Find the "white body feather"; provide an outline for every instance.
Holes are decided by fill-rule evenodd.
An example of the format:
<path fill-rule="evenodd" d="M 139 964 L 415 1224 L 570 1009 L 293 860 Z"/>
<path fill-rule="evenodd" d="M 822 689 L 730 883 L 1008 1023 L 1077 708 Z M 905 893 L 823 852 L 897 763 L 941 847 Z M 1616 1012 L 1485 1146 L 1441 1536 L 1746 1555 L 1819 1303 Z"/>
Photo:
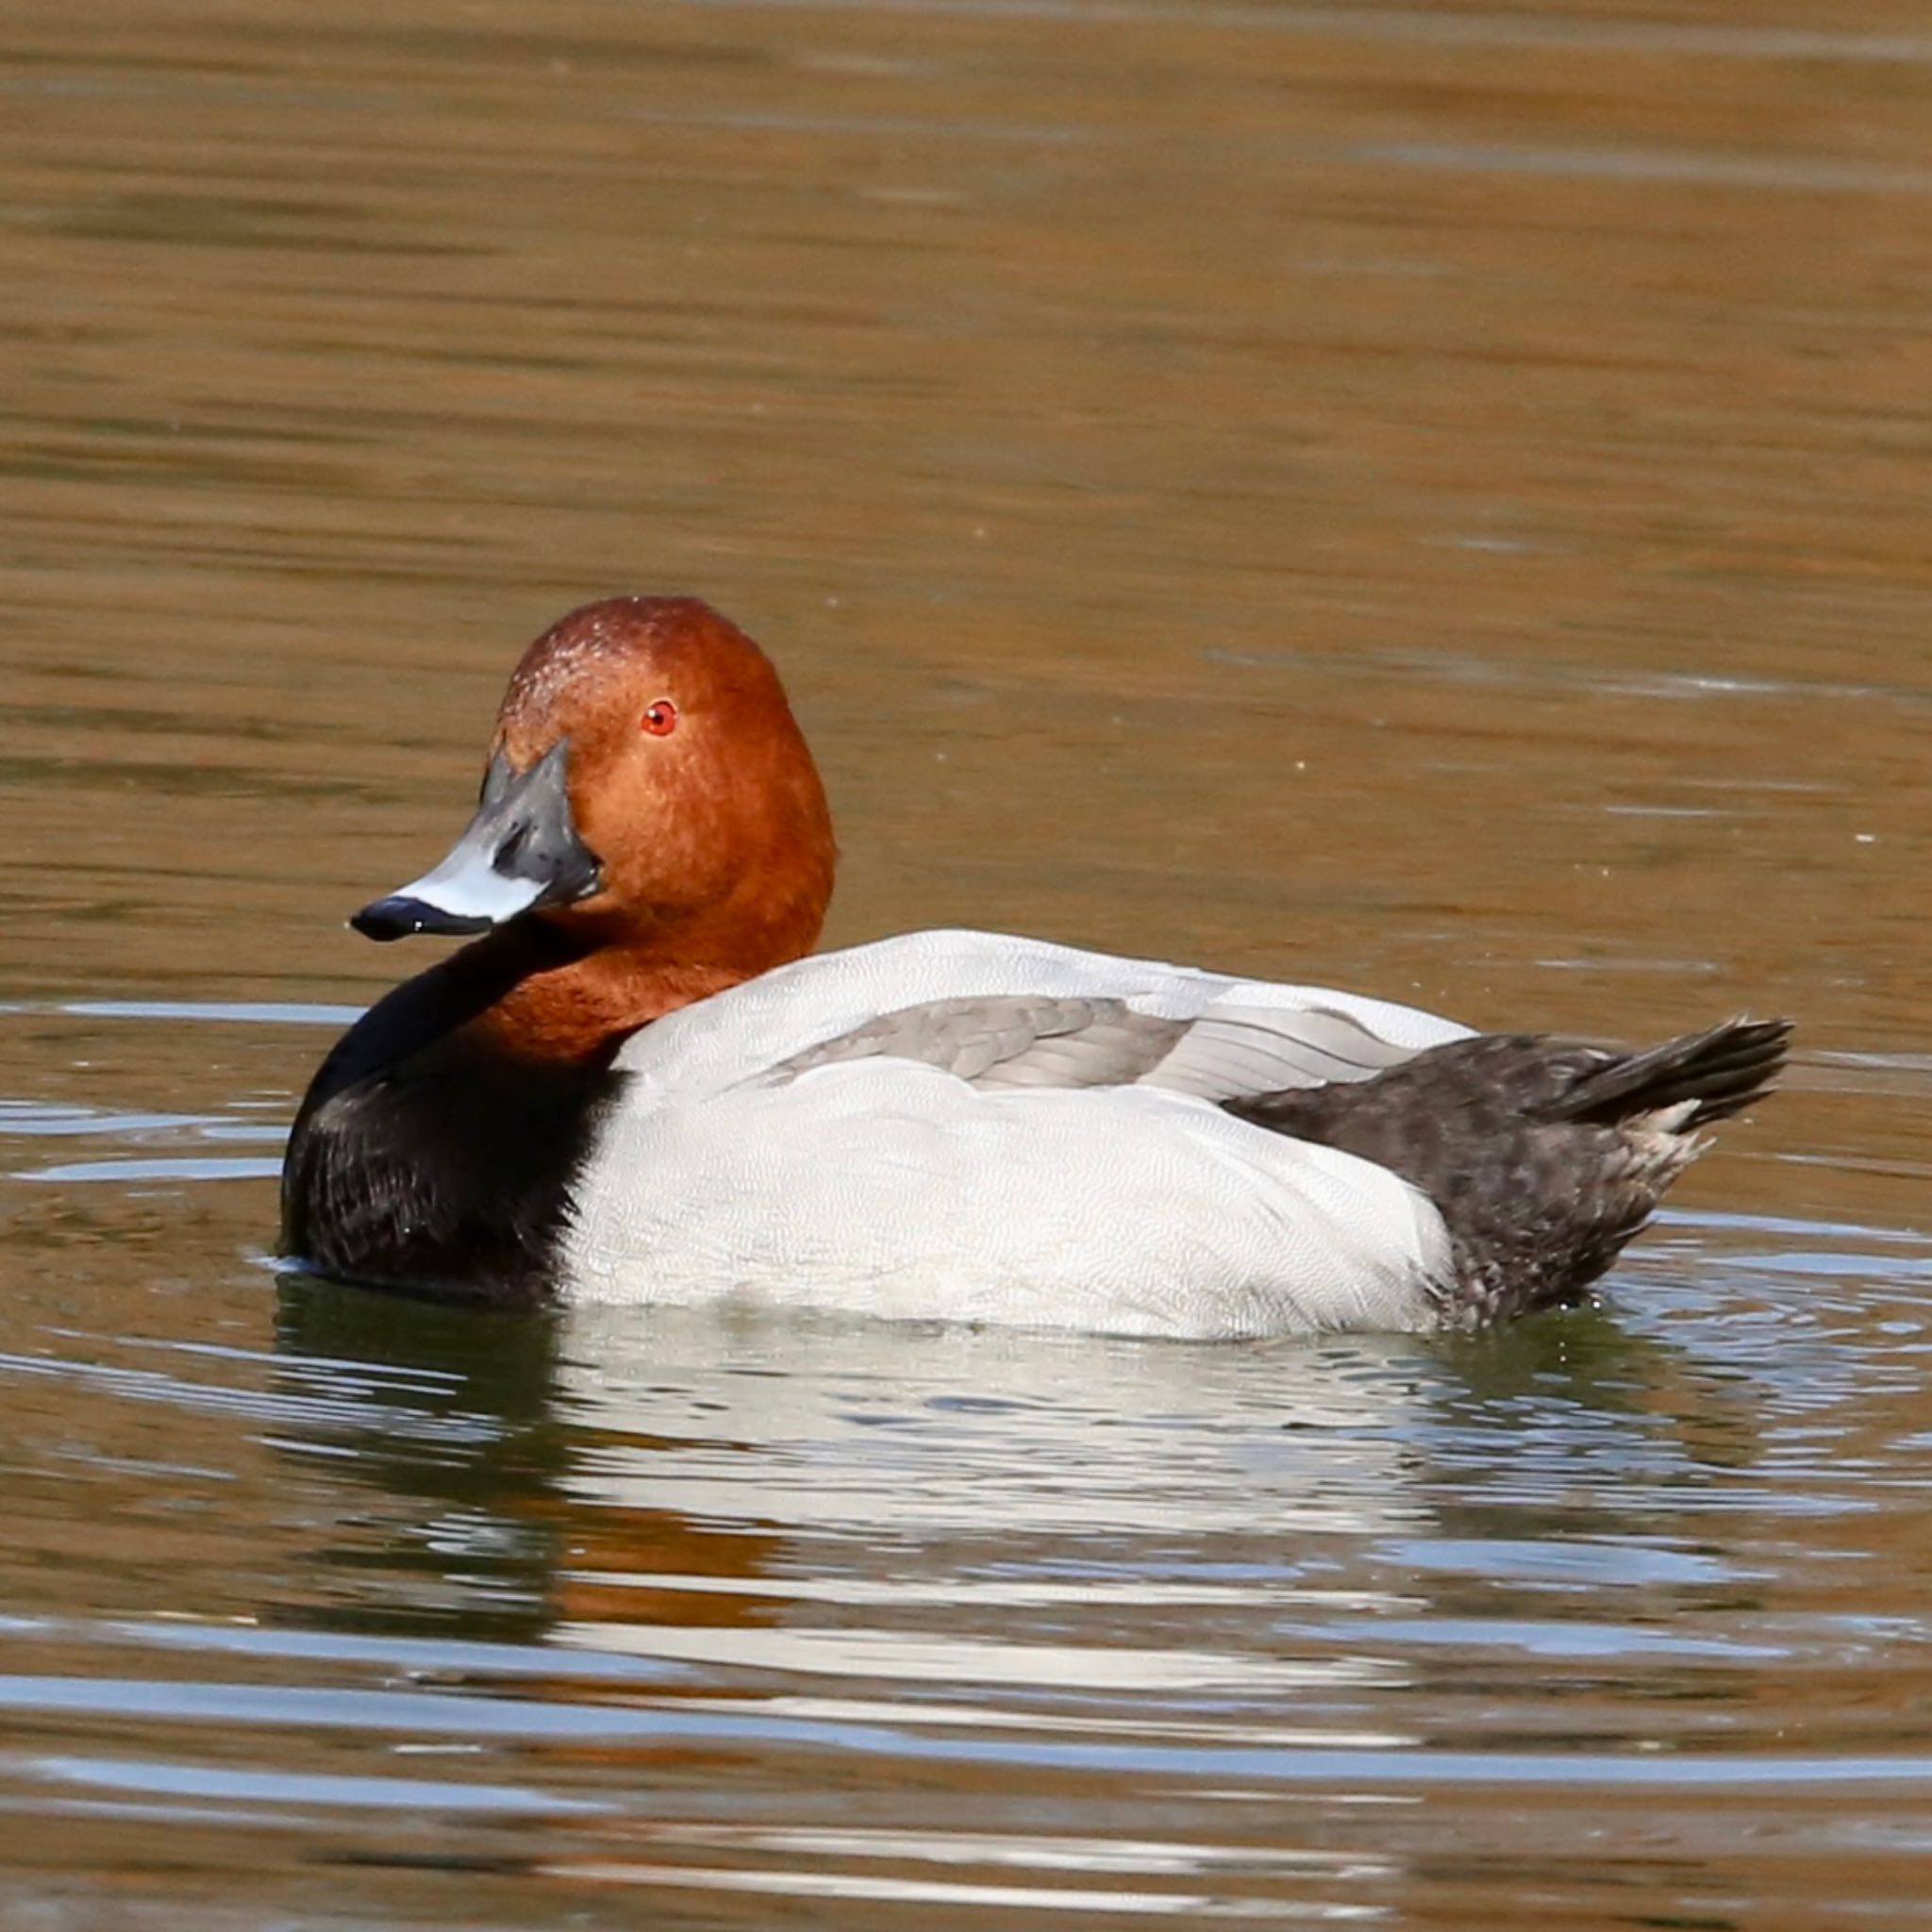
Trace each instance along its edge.
<path fill-rule="evenodd" d="M 692 1304 L 735 1298 L 905 1319 L 960 1320 L 1194 1338 L 1434 1325 L 1428 1285 L 1448 1275 L 1448 1236 L 1433 1205 L 1399 1178 L 1368 1161 L 1236 1121 L 1207 1096 L 1322 1079 L 1336 1039 L 1388 1063 L 1467 1031 L 1412 1008 L 1330 991 L 1250 981 L 991 934 L 937 931 L 810 958 L 667 1016 L 628 1041 L 617 1063 L 631 1076 L 581 1175 L 563 1258 L 565 1292 L 584 1301 Z M 1118 1000 L 1139 1014 L 1202 1023 L 1146 1084 L 977 1088 L 943 1067 L 877 1053 L 783 1074 L 786 1060 L 896 1010 L 935 1001 L 1015 996 Z"/>

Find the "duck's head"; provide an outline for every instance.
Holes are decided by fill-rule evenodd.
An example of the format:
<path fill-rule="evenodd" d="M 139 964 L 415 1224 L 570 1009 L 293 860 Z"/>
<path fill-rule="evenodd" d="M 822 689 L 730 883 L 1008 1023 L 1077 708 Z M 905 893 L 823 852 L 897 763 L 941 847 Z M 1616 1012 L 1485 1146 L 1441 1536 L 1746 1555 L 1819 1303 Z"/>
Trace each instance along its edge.
<path fill-rule="evenodd" d="M 354 915 L 356 929 L 383 941 L 416 933 L 471 935 L 534 919 L 572 934 L 589 947 L 618 946 L 741 977 L 804 954 L 816 939 L 831 889 L 835 852 L 824 789 L 774 668 L 754 641 L 704 602 L 687 597 L 620 597 L 582 606 L 540 637 L 516 667 L 500 710 L 475 816 L 436 867 Z"/>

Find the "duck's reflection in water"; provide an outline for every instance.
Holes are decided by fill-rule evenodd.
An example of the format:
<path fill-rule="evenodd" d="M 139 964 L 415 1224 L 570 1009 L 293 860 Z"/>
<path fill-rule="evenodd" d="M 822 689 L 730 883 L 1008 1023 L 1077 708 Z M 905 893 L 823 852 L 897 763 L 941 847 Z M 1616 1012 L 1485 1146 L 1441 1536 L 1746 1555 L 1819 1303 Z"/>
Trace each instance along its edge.
<path fill-rule="evenodd" d="M 317 1607 L 356 1626 L 437 1624 L 452 1634 L 649 1648 L 751 1666 L 808 1669 L 802 1647 L 691 1646 L 673 1631 L 839 1627 L 877 1638 L 885 1621 L 967 1637 L 1031 1609 L 1074 1641 L 1061 1669 L 1100 1672 L 1095 1646 L 1161 1608 L 1185 1609 L 1195 1654 L 1229 1607 L 1407 1598 L 1414 1588 L 1376 1553 L 1441 1527 L 1447 1469 L 1501 1447 L 1499 1421 L 1518 1409 L 1526 1445 L 1663 1409 L 1692 1457 L 1749 1455 L 1734 1410 L 1712 1414 L 1663 1349 L 1590 1310 L 1492 1338 L 1194 1345 L 708 1310 L 583 1308 L 532 1316 L 481 1315 L 289 1278 L 280 1294 L 278 1346 L 311 1399 L 309 1427 L 284 1446 L 340 1486 L 340 1506 L 316 1550 Z M 1162 1666 L 1148 1656 L 1132 1674 L 1152 1682 Z"/>
<path fill-rule="evenodd" d="M 758 1570 L 772 1540 L 742 1529 L 692 1522 L 675 1508 L 646 1504 L 611 1510 L 585 1504 L 575 1472 L 613 1427 L 567 1389 L 555 1316 L 491 1314 L 361 1291 L 297 1275 L 284 1278 L 277 1305 L 277 1346 L 306 1395 L 308 1425 L 281 1445 L 336 1486 L 338 1506 L 322 1526 L 309 1569 L 314 1596 L 300 1608 L 341 1628 L 434 1634 L 463 1641 L 542 1642 L 574 1614 L 561 1602 L 576 1571 L 613 1568 L 703 1577 Z M 625 1437 L 633 1453 L 675 1452 L 676 1441 L 655 1441 L 641 1413 Z M 727 1621 L 741 1615 L 737 1604 L 720 1601 Z M 701 1617 L 708 1605 L 701 1594 L 690 1606 Z"/>
<path fill-rule="evenodd" d="M 1642 1538 L 1641 1485 L 1619 1512 L 1610 1468 L 1576 1521 L 1562 1490 L 1616 1432 L 1649 1431 L 1650 1456 L 1693 1457 L 1697 1384 L 1666 1351 L 1591 1310 L 1494 1339 L 1208 1346 L 679 1310 L 575 1309 L 541 1317 L 479 1317 L 291 1279 L 282 1291 L 280 1345 L 316 1422 L 289 1445 L 334 1500 L 318 1530 L 299 1621 L 509 1647 L 511 1665 L 435 1673 L 451 1694 L 513 1702 L 528 1731 L 514 1743 L 519 1780 L 597 1800 L 597 1817 L 545 1826 L 523 1868 L 610 1884 L 860 1897 L 870 1882 L 913 1897 L 940 1857 L 968 1889 L 1017 1869 L 1035 1890 L 1133 1872 L 1137 1910 L 1183 1909 L 1201 1875 L 1241 1858 L 1253 1897 L 1343 1906 L 1354 1885 L 1401 1882 L 1404 1857 L 1335 1856 L 1282 1828 L 1287 1795 L 1341 1779 L 1361 1804 L 1397 1805 L 1430 1750 L 1476 1742 L 1493 1696 L 1491 1638 L 1500 1614 L 1534 1614 L 1533 1591 L 1573 1530 Z M 1172 1828 L 1157 1850 L 1120 1832 L 1157 1800 Z"/>
<path fill-rule="evenodd" d="M 641 1652 L 738 1674 L 790 1678 L 1189 1688 L 1305 1681 L 1304 1666 L 1256 1657 L 1240 1629 L 1269 1605 L 1365 1600 L 1353 1552 L 1427 1526 L 1419 1436 L 1442 1372 L 1423 1345 L 1404 1341 L 1221 1347 L 681 1310 L 579 1310 L 541 1317 L 481 1317 L 291 1278 L 282 1289 L 278 1341 L 315 1420 L 285 1448 L 325 1475 L 336 1500 L 313 1551 L 311 1612 L 341 1626 Z"/>

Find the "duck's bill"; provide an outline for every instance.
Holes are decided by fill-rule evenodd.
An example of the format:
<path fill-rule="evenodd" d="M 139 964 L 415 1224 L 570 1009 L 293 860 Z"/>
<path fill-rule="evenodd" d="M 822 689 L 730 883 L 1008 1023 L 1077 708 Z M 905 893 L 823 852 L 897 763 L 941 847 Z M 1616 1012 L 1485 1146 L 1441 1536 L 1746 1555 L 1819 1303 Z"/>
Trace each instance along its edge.
<path fill-rule="evenodd" d="M 476 815 L 446 857 L 427 874 L 363 908 L 349 922 L 358 931 L 379 941 L 416 934 L 464 935 L 486 932 L 539 908 L 572 904 L 600 890 L 600 862 L 582 841 L 572 816 L 565 778 L 566 743 L 560 742 L 526 770 L 518 773 L 500 751 L 490 761 Z"/>

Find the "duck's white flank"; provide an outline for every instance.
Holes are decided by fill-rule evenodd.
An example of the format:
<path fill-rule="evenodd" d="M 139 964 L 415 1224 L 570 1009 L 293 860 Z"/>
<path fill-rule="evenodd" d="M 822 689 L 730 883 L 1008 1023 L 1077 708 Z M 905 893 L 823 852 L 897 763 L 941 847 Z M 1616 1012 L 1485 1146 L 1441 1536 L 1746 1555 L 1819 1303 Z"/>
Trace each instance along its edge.
<path fill-rule="evenodd" d="M 1212 1073 L 1223 1019 L 1291 1086 L 1300 1058 L 1331 1068 L 1337 1040 L 1371 1068 L 1466 1035 L 1467 1028 L 1399 1005 L 1323 989 L 1257 982 L 999 935 L 938 930 L 810 958 L 665 1016 L 626 1043 L 617 1064 L 631 1075 L 584 1169 L 563 1253 L 563 1291 L 582 1300 L 691 1303 L 737 1298 L 904 1318 L 971 1320 L 1197 1339 L 1345 1328 L 1407 1329 L 1434 1325 L 1428 1285 L 1449 1275 L 1449 1241 L 1439 1212 L 1420 1192 L 1375 1164 L 1235 1121 L 1214 1103 Z M 1098 1087 L 981 1087 L 944 1067 L 879 1052 L 783 1074 L 784 1063 L 899 1010 L 941 1001 L 1015 996 L 1122 1002 L 1133 1013 L 1200 1024 L 1167 1058 L 1186 1077 Z"/>

